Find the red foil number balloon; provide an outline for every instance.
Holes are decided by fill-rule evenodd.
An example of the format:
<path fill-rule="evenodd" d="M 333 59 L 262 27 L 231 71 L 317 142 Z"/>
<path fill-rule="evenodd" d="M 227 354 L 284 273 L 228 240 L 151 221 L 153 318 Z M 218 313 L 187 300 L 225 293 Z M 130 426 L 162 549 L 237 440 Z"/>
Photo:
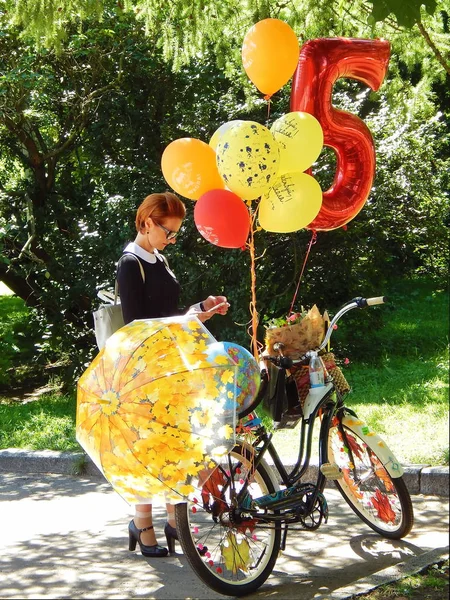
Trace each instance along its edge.
<path fill-rule="evenodd" d="M 390 53 L 390 45 L 388 41 L 338 38 L 310 40 L 303 45 L 292 85 L 290 110 L 310 113 L 318 119 L 324 132 L 324 144 L 334 149 L 337 156 L 336 174 L 332 186 L 323 193 L 323 202 L 320 212 L 307 228 L 316 231 L 320 230 L 327 231 L 341 227 L 355 217 L 365 204 L 371 189 L 375 172 L 375 151 L 372 135 L 362 120 L 351 113 L 337 109 L 332 106 L 332 93 L 334 83 L 340 78 L 351 78 L 363 82 L 375 91 L 379 88 L 386 74 Z"/>

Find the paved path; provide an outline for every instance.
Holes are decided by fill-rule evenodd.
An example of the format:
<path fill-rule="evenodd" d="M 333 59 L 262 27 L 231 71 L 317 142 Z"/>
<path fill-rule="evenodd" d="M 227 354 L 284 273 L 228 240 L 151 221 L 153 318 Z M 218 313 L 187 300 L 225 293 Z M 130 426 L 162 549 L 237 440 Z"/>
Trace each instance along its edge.
<path fill-rule="evenodd" d="M 224 598 L 202 584 L 189 567 L 177 545 L 177 556 L 151 560 L 127 549 L 127 525 L 131 514 L 128 506 L 103 480 L 59 474 L 32 474 L 0 473 L 0 599 L 48 599 L 59 598 L 112 599 L 145 598 L 180 600 L 189 598 L 208 599 Z M 287 549 L 279 558 L 272 575 L 263 587 L 249 598 L 291 599 L 338 598 L 348 597 L 348 590 L 362 590 L 357 581 L 400 563 L 425 565 L 431 561 L 430 556 L 443 555 L 448 544 L 449 498 L 413 495 L 416 520 L 415 528 L 404 541 L 388 541 L 380 538 L 353 514 L 335 490 L 326 489 L 330 512 L 329 522 L 315 532 L 299 531 L 289 537 Z M 157 531 L 161 532 L 165 520 L 160 509 L 156 514 L 155 523 Z M 345 597 L 339 590 L 347 590 Z"/>

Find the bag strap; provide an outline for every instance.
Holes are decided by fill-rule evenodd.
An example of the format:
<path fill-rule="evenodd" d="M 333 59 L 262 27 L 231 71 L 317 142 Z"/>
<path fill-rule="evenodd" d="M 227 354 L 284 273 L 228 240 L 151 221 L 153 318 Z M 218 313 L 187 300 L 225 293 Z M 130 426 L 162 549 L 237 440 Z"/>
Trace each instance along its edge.
<path fill-rule="evenodd" d="M 165 255 L 164 255 L 160 253 L 158 253 L 158 256 L 160 256 L 165 264 L 166 268 L 169 269 L 170 269 L 168 261 Z"/>
<path fill-rule="evenodd" d="M 134 254 L 130 252 L 127 252 L 123 254 L 125 254 L 133 256 L 137 261 L 139 265 L 142 279 L 143 283 L 145 283 L 145 274 L 143 266 L 141 262 L 138 257 Z M 119 296 L 118 284 L 117 277 L 115 281 L 114 296 L 114 305 L 118 304 L 117 303 L 117 300 Z M 119 259 L 118 264 L 119 265 L 124 255 L 121 255 L 123 256 Z"/>
<path fill-rule="evenodd" d="M 130 252 L 125 252 L 119 260 L 119 264 L 125 254 L 133 256 L 137 261 L 139 265 L 142 279 L 144 284 L 145 282 L 145 274 L 143 266 L 138 256 Z"/>
<path fill-rule="evenodd" d="M 111 304 L 115 303 L 114 302 L 114 292 L 110 290 L 106 290 L 102 289 L 104 290 L 99 290 L 97 293 L 97 297 L 104 302 Z"/>

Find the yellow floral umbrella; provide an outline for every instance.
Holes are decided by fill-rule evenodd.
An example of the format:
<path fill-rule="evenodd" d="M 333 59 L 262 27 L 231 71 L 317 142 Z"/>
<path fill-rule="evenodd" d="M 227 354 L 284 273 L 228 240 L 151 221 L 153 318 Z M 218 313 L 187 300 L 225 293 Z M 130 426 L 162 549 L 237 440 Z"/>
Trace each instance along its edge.
<path fill-rule="evenodd" d="M 179 502 L 194 490 L 189 482 L 222 451 L 234 434 L 236 411 L 229 408 L 236 405 L 230 397 L 230 390 L 236 389 L 237 366 L 225 350 L 210 352 L 210 346 L 217 348 L 216 340 L 196 317 L 177 317 L 173 318 L 136 321 L 122 328 L 111 337 L 78 382 L 76 435 L 78 441 L 116 491 L 131 505 L 163 495 Z"/>

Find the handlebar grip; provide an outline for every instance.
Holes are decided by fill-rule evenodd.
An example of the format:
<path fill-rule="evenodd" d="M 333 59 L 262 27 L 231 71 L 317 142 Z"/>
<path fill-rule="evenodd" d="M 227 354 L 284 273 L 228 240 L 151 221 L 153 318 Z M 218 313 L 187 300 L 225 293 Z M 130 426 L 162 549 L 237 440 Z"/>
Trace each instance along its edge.
<path fill-rule="evenodd" d="M 383 304 L 387 302 L 387 298 L 384 296 L 379 296 L 381 297 L 377 297 L 369 298 L 367 300 L 367 306 L 371 306 L 381 304 Z"/>

